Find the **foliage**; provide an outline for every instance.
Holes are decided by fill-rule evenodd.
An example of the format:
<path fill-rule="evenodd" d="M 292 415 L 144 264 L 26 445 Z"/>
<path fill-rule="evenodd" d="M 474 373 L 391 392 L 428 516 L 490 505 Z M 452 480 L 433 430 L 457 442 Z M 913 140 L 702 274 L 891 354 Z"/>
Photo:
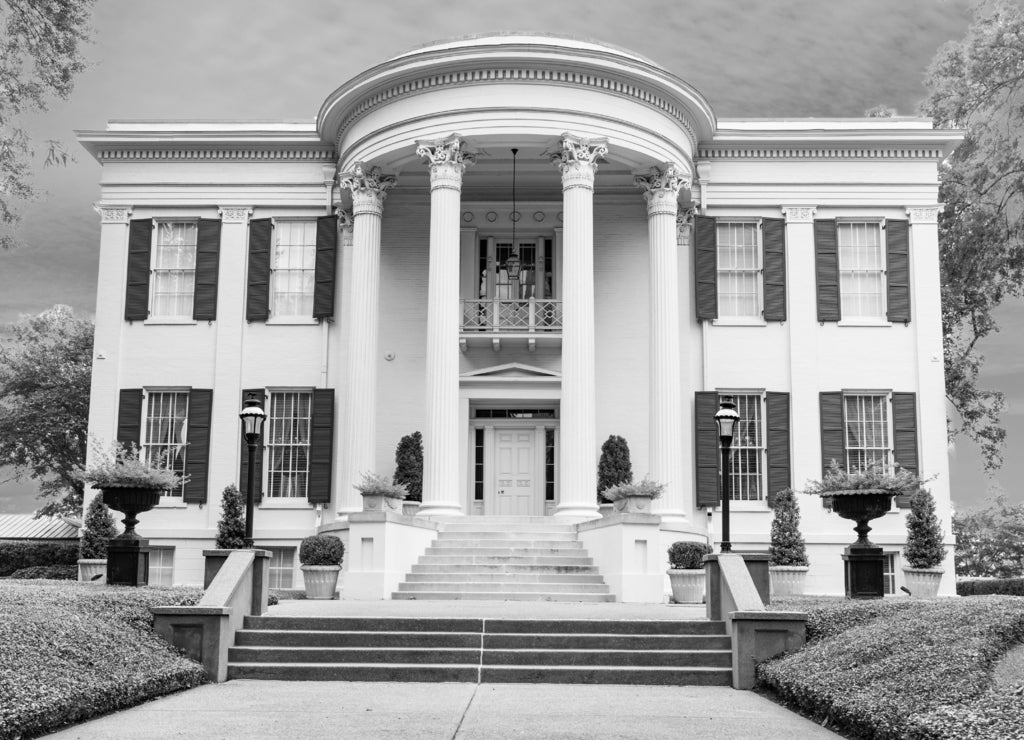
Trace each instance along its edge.
<path fill-rule="evenodd" d="M 105 446 L 96 444 L 93 464 L 75 474 L 83 481 L 91 483 L 94 488 L 143 488 L 169 490 L 180 487 L 183 479 L 172 470 L 162 466 L 159 460 L 152 462 L 143 458 L 138 447 L 133 443 L 127 446 L 115 442 Z"/>
<path fill-rule="evenodd" d="M 639 483 L 624 483 L 613 486 L 604 490 L 602 495 L 609 501 L 614 502 L 629 496 L 641 496 L 653 499 L 660 498 L 664 491 L 665 484 L 655 482 L 646 477 Z"/>
<path fill-rule="evenodd" d="M 368 472 L 363 474 L 361 482 L 353 486 L 363 495 L 380 495 L 393 498 L 399 498 L 404 499 L 408 493 L 406 486 L 402 484 L 392 483 L 383 475 Z"/>
<path fill-rule="evenodd" d="M 221 516 L 219 520 L 215 545 L 217 549 L 244 549 L 245 519 L 245 498 L 234 484 L 230 484 L 223 490 L 221 501 Z"/>
<path fill-rule="evenodd" d="M 21 114 L 47 110 L 48 97 L 67 99 L 73 89 L 74 77 L 86 67 L 80 48 L 89 38 L 88 24 L 94 0 L 3 0 L 4 11 L 0 13 L 0 99 L 0 225 L 9 226 L 17 222 L 18 217 L 13 200 L 28 200 L 37 194 L 31 180 L 31 164 L 36 154 L 28 130 L 17 122 Z M 45 164 L 66 163 L 67 155 L 60 143 L 50 139 Z M 14 247 L 15 239 L 8 234 L 0 233 L 0 250 Z"/>
<path fill-rule="evenodd" d="M 704 569 L 703 557 L 713 552 L 712 547 L 706 543 L 698 542 L 677 541 L 670 546 L 668 553 L 670 568 L 675 569 Z"/>
<path fill-rule="evenodd" d="M 880 601 L 883 613 L 869 620 L 853 620 L 852 626 L 816 639 L 800 651 L 758 665 L 757 672 L 760 684 L 808 715 L 851 736 L 892 740 L 933 740 L 971 737 L 1001 739 L 1020 736 L 1020 697 L 1014 697 L 1016 705 L 1005 698 L 1011 689 L 992 685 L 992 666 L 1010 647 L 1024 639 L 1024 598 L 1000 596 L 930 601 L 906 600 Z M 991 728 L 984 729 L 977 721 L 983 711 L 995 711 Z M 841 602 L 837 609 L 860 609 L 859 602 Z"/>
<path fill-rule="evenodd" d="M 895 465 L 895 471 L 890 473 L 882 463 L 872 463 L 860 468 L 853 468 L 848 471 L 839 466 L 836 460 L 832 460 L 826 474 L 821 481 L 813 481 L 808 483 L 803 493 L 815 495 L 827 495 L 841 491 L 881 490 L 894 495 L 908 495 L 918 490 L 922 482 L 914 473 Z"/>
<path fill-rule="evenodd" d="M 301 564 L 310 566 L 341 565 L 343 561 L 344 551 L 344 546 L 340 539 L 330 535 L 320 534 L 305 537 L 300 544 L 299 557 Z"/>
<path fill-rule="evenodd" d="M 106 559 L 109 540 L 117 535 L 118 531 L 115 519 L 107 505 L 103 501 L 101 494 L 93 498 L 87 510 L 84 522 L 84 529 L 80 544 L 80 559 Z"/>
<path fill-rule="evenodd" d="M 404 485 L 408 492 L 408 501 L 422 501 L 423 464 L 424 466 L 422 435 L 417 431 L 409 435 L 403 436 L 396 449 L 395 456 L 396 468 L 392 483 Z"/>
<path fill-rule="evenodd" d="M 927 489 L 921 488 L 910 499 L 910 510 L 906 518 L 908 533 L 906 545 L 903 552 L 908 564 L 912 568 L 934 568 L 941 564 L 945 556 L 941 524 L 935 513 L 935 502 L 933 496 Z"/>
<path fill-rule="evenodd" d="M 20 569 L 11 574 L 8 578 L 15 579 L 38 579 L 61 580 L 77 580 L 78 576 L 78 569 L 77 565 L 72 565 L 65 564 L 61 565 L 46 565 L 32 566 Z"/>
<path fill-rule="evenodd" d="M 947 43 L 938 52 L 927 73 L 926 84 L 930 91 L 921 108 L 937 128 L 961 128 L 966 138 L 941 168 L 939 202 L 944 204 L 939 226 L 946 395 L 960 417 L 959 424 L 950 423 L 950 435 L 962 433 L 979 445 L 988 472 L 1001 466 L 1005 432 L 999 421 L 1006 404 L 1001 392 L 979 388 L 978 378 L 983 359 L 977 348 L 979 342 L 999 329 L 993 312 L 1005 299 L 1024 295 L 1024 220 L 1020 218 L 1024 204 L 1024 78 L 1020 71 L 1024 61 L 1024 12 L 1019 3 L 998 0 L 976 4 L 973 22 L 962 40 Z"/>
<path fill-rule="evenodd" d="M 769 552 L 771 565 L 780 566 L 808 566 L 808 561 L 805 544 L 799 528 L 800 520 L 799 506 L 793 489 L 787 488 L 774 495 L 774 516 L 771 527 Z"/>
<path fill-rule="evenodd" d="M 995 578 L 959 579 L 956 583 L 956 591 L 959 596 L 1008 595 L 1024 596 L 1024 577 L 1019 578 Z"/>
<path fill-rule="evenodd" d="M 64 725 L 138 704 L 163 694 L 196 686 L 205 680 L 202 665 L 185 658 L 152 632 L 151 605 L 196 604 L 202 593 L 196 589 L 123 588 L 47 581 L 4 581 L 0 583 L 0 643 L 3 647 L 4 662 L 0 677 L 0 738 L 30 737 L 54 731 Z"/>
<path fill-rule="evenodd" d="M 806 632 L 808 643 L 831 637 L 881 617 L 896 618 L 905 611 L 916 609 L 918 602 L 908 599 L 874 599 L 852 600 L 839 596 L 787 596 L 772 599 L 769 609 L 776 611 L 794 611 L 807 613 Z"/>
<path fill-rule="evenodd" d="M 605 494 L 607 489 L 625 483 L 631 483 L 633 479 L 629 448 L 625 439 L 617 435 L 611 435 L 602 445 L 598 468 L 598 493 L 599 503 L 607 503 L 611 501 Z"/>
<path fill-rule="evenodd" d="M 38 513 L 44 515 L 81 514 L 84 486 L 74 473 L 85 462 L 93 344 L 93 325 L 91 321 L 75 318 L 70 308 L 58 305 L 36 316 L 26 317 L 13 325 L 11 338 L 0 342 L 0 419 L 0 465 L 12 466 L 16 480 L 27 476 L 40 481 L 39 497 L 47 502 Z M 0 60 L 0 75 L 5 63 Z"/>
<path fill-rule="evenodd" d="M 0 577 L 7 576 L 16 571 L 30 566 L 67 564 L 72 566 L 78 562 L 78 542 L 39 542 L 23 541 L 21 542 L 0 542 Z"/>
<path fill-rule="evenodd" d="M 955 536 L 955 559 L 957 575 L 978 577 L 985 576 L 1003 578 L 1024 576 L 1024 504 L 1011 505 L 1003 494 L 987 500 L 985 508 L 955 514 L 952 519 L 952 529 Z"/>

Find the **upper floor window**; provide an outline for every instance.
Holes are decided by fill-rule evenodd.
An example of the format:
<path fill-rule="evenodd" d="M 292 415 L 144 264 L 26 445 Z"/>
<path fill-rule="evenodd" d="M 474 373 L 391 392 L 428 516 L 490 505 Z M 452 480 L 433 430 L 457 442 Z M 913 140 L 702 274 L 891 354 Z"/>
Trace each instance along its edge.
<path fill-rule="evenodd" d="M 192 318 L 195 287 L 197 233 L 197 222 L 157 222 L 156 242 L 152 258 L 152 294 L 150 316 L 160 318 Z"/>
<path fill-rule="evenodd" d="M 739 394 L 721 394 L 719 400 L 732 395 L 740 419 L 734 430 L 730 456 L 730 500 L 749 501 L 758 501 L 764 499 L 764 437 L 762 411 L 762 395 L 758 393 Z"/>
<path fill-rule="evenodd" d="M 267 496 L 281 498 L 306 498 L 308 489 L 312 394 L 308 391 L 270 391 L 267 440 Z"/>
<path fill-rule="evenodd" d="M 841 314 L 844 319 L 868 318 L 875 319 L 886 319 L 885 259 L 881 233 L 881 224 L 877 222 L 838 222 L 837 230 L 838 261 L 841 303 Z"/>
<path fill-rule="evenodd" d="M 880 464 L 889 470 L 892 462 L 889 423 L 889 394 L 845 394 L 843 398 L 846 454 L 846 470 L 861 469 L 873 464 Z"/>
<path fill-rule="evenodd" d="M 759 241 L 759 231 L 757 222 L 728 222 L 719 220 L 717 224 L 717 266 L 718 318 L 740 317 L 745 318 L 762 318 L 761 284 L 761 247 Z"/>
<path fill-rule="evenodd" d="M 146 459 L 183 476 L 185 472 L 187 443 L 187 428 L 189 397 L 189 391 L 147 391 L 146 409 L 142 445 Z M 170 496 L 183 496 L 184 483 L 177 488 L 168 492 Z"/>
<path fill-rule="evenodd" d="M 270 313 L 272 317 L 312 317 L 315 281 L 317 225 L 315 221 L 296 221 L 278 220 L 274 230 L 276 241 L 271 269 L 271 300 Z"/>

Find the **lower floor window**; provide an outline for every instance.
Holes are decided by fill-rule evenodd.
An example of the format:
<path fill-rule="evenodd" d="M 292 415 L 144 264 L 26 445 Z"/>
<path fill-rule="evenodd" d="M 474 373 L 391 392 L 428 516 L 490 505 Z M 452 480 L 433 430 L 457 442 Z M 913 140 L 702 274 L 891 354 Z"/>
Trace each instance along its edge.
<path fill-rule="evenodd" d="M 887 394 L 846 394 L 844 398 L 844 415 L 847 458 L 846 462 L 848 470 L 863 469 L 873 465 L 881 465 L 887 470 L 891 468 L 891 461 L 888 410 L 889 402 Z"/>
<path fill-rule="evenodd" d="M 274 498 L 306 498 L 308 486 L 311 400 L 312 394 L 307 391 L 271 391 L 270 396 L 268 421 L 269 427 L 267 438 L 267 496 Z"/>
<path fill-rule="evenodd" d="M 173 569 L 174 547 L 165 547 L 151 546 L 149 558 L 149 586 L 164 586 L 168 587 L 173 585 Z"/>
<path fill-rule="evenodd" d="M 294 556 L 295 548 L 273 548 L 267 548 L 271 553 L 269 568 L 269 588 L 276 589 L 289 589 L 293 587 Z"/>
<path fill-rule="evenodd" d="M 896 559 L 897 555 L 894 553 L 888 553 L 883 555 L 883 583 L 885 595 L 892 595 L 896 593 Z"/>
<path fill-rule="evenodd" d="M 145 433 L 143 444 L 145 457 L 151 463 L 170 470 L 183 477 L 185 472 L 187 441 L 187 426 L 189 395 L 188 391 L 149 391 L 146 406 Z M 173 496 L 182 496 L 184 483 L 168 493 Z"/>
<path fill-rule="evenodd" d="M 730 481 L 730 501 L 761 501 L 764 495 L 763 468 L 762 461 L 764 450 L 762 415 L 762 397 L 760 393 L 720 394 L 720 401 L 729 395 L 733 398 L 740 418 L 735 428 L 729 457 Z"/>

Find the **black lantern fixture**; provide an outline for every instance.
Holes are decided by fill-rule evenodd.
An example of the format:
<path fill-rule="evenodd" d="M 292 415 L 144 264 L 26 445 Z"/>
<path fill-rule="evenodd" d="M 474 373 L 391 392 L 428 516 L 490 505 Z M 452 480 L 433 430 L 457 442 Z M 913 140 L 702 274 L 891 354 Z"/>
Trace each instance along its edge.
<path fill-rule="evenodd" d="M 522 265 L 518 252 L 518 246 L 516 238 L 516 226 L 519 216 L 517 209 L 516 184 L 516 157 L 518 152 L 518 148 L 512 148 L 512 212 L 510 217 L 512 222 L 512 252 L 505 261 L 504 268 L 510 281 L 512 297 L 519 298 L 518 281 Z"/>
<path fill-rule="evenodd" d="M 253 548 L 253 523 L 255 463 L 258 442 L 261 436 L 266 414 L 253 393 L 249 393 L 242 410 L 239 415 L 242 422 L 242 431 L 243 437 L 248 446 L 248 472 L 244 544 L 246 548 Z"/>
<path fill-rule="evenodd" d="M 715 414 L 715 421 L 718 428 L 722 456 L 721 469 L 722 509 L 722 531 L 721 552 L 726 553 L 731 552 L 730 529 L 730 482 L 729 455 L 736 425 L 740 418 L 732 396 L 726 396 L 721 399 L 719 411 Z"/>

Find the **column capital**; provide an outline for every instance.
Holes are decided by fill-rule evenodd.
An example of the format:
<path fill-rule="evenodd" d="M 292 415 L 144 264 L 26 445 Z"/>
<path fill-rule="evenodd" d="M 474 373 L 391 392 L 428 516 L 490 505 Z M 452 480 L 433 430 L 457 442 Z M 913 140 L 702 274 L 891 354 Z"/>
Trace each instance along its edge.
<path fill-rule="evenodd" d="M 677 246 L 689 248 L 695 213 L 695 207 L 690 207 L 678 211 L 676 215 L 676 228 Z"/>
<path fill-rule="evenodd" d="M 367 166 L 361 162 L 357 162 L 350 171 L 339 175 L 339 183 L 341 187 L 349 189 L 352 193 L 353 205 L 353 215 L 369 214 L 381 216 L 383 209 L 383 202 L 386 196 L 386 191 L 396 184 L 397 178 L 391 175 L 385 175 L 379 166 Z"/>
<path fill-rule="evenodd" d="M 444 139 L 417 141 L 416 155 L 426 159 L 430 169 L 431 188 L 444 188 L 461 190 L 462 176 L 466 167 L 475 163 L 476 155 L 468 150 L 460 134 L 455 133 Z"/>
<path fill-rule="evenodd" d="M 661 167 L 653 166 L 646 175 L 634 175 L 634 184 L 643 190 L 643 194 L 647 203 L 648 217 L 660 214 L 675 216 L 678 211 L 678 192 L 684 187 L 689 188 L 692 180 L 688 175 L 683 173 L 683 168 L 673 163 L 666 163 Z"/>
<path fill-rule="evenodd" d="M 812 223 L 814 219 L 814 215 L 816 210 L 816 206 L 782 206 L 781 210 L 785 218 L 787 224 L 792 223 Z"/>
<path fill-rule="evenodd" d="M 218 211 L 221 216 L 222 222 L 226 224 L 246 224 L 253 211 L 251 207 L 245 206 L 241 207 L 233 206 L 218 207 Z"/>
<path fill-rule="evenodd" d="M 943 203 L 938 205 L 918 207 L 907 207 L 906 211 L 912 225 L 923 224 L 938 224 L 938 214 L 943 210 Z"/>
<path fill-rule="evenodd" d="M 594 178 L 597 166 L 596 159 L 607 154 L 608 148 L 606 139 L 586 139 L 564 132 L 560 142 L 560 150 L 549 154 L 551 163 L 559 169 L 562 175 L 563 190 L 578 187 L 593 189 Z"/>
<path fill-rule="evenodd" d="M 100 215 L 102 224 L 127 224 L 130 218 L 132 211 L 132 207 L 127 205 L 115 205 L 98 202 L 93 205 L 94 211 Z"/>
<path fill-rule="evenodd" d="M 334 208 L 338 219 L 338 225 L 339 231 L 352 231 L 354 224 L 353 214 L 350 210 L 339 207 Z"/>

